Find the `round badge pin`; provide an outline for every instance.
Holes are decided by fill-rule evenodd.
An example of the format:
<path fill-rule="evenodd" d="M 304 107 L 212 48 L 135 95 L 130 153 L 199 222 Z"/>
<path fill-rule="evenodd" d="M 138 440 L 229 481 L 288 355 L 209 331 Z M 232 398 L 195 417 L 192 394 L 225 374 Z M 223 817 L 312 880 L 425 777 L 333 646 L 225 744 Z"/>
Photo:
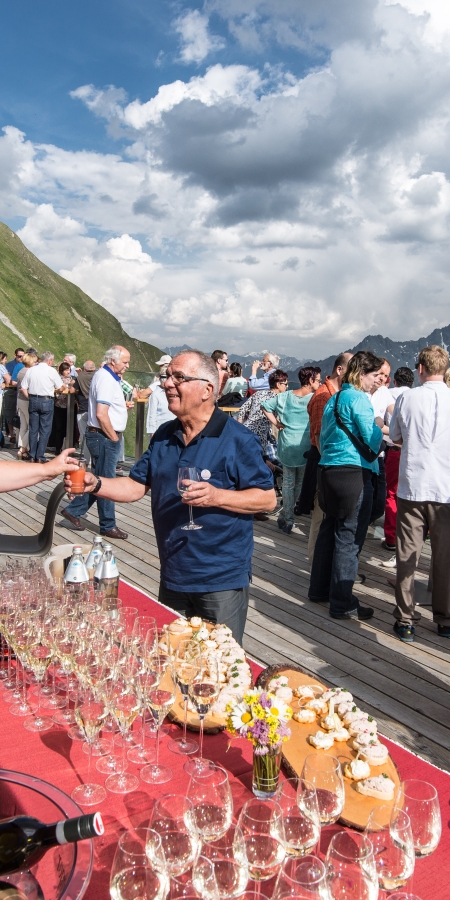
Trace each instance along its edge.
<path fill-rule="evenodd" d="M 205 469 L 201 470 L 201 476 L 202 480 L 209 480 L 211 477 L 211 473 L 208 469 Z"/>

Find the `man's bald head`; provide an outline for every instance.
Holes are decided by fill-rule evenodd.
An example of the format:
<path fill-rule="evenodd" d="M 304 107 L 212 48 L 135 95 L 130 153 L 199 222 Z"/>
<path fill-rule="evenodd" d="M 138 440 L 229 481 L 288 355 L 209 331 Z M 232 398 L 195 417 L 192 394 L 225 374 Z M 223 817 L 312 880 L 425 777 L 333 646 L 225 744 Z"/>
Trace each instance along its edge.
<path fill-rule="evenodd" d="M 91 360 L 87 360 L 83 365 L 83 370 L 86 372 L 91 372 L 96 370 L 96 368 L 95 363 Z"/>

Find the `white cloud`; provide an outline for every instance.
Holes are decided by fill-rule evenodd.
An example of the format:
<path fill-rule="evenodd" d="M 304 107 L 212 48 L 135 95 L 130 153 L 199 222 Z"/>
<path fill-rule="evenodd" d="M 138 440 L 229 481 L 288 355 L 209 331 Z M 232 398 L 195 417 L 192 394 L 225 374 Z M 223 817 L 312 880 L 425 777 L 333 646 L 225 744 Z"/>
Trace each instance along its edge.
<path fill-rule="evenodd" d="M 212 52 L 222 49 L 225 45 L 223 41 L 216 36 L 209 35 L 208 26 L 208 17 L 202 14 L 197 10 L 189 10 L 177 18 L 174 23 L 175 29 L 181 38 L 181 44 L 180 59 L 185 63 L 200 63 Z"/>

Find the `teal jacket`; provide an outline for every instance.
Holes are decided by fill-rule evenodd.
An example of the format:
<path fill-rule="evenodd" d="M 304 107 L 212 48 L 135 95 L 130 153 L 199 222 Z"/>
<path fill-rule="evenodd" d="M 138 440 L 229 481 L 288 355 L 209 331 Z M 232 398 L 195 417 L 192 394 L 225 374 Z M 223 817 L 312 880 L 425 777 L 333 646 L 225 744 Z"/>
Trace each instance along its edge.
<path fill-rule="evenodd" d="M 320 435 L 320 444 L 321 456 L 320 465 L 325 466 L 351 465 L 369 469 L 375 473 L 379 472 L 377 459 L 372 464 L 364 459 L 341 428 L 337 424 L 334 413 L 336 403 L 339 397 L 339 412 L 343 421 L 351 432 L 359 437 L 375 452 L 379 451 L 383 438 L 382 430 L 375 424 L 373 407 L 368 395 L 345 382 L 340 392 L 333 395 L 326 405 L 324 410 Z"/>

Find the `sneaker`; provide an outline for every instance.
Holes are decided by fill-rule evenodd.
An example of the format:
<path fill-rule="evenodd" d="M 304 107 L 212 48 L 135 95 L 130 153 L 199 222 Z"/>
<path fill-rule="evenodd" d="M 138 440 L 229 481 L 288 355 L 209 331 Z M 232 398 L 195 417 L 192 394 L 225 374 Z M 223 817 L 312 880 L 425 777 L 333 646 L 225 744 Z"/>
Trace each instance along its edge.
<path fill-rule="evenodd" d="M 355 583 L 364 584 L 366 580 L 366 575 L 362 573 L 357 573 L 355 580 Z"/>
<path fill-rule="evenodd" d="M 286 524 L 284 520 L 285 519 L 278 518 L 277 523 L 279 529 L 284 530 Z"/>
<path fill-rule="evenodd" d="M 381 562 L 381 566 L 387 568 L 396 568 L 396 555 L 393 555 L 390 559 Z"/>
<path fill-rule="evenodd" d="M 410 643 L 414 641 L 415 629 L 411 624 L 402 624 L 398 621 L 396 621 L 393 627 L 395 632 L 401 641 Z"/>
<path fill-rule="evenodd" d="M 438 634 L 439 636 L 448 637 L 450 637 L 450 626 L 442 625 L 438 625 L 438 630 L 437 628 Z"/>
<path fill-rule="evenodd" d="M 396 551 L 396 546 L 394 542 L 394 544 L 390 544 L 385 540 L 384 539 L 381 543 L 381 547 L 386 550 L 391 551 Z"/>
<path fill-rule="evenodd" d="M 346 611 L 342 613 L 338 613 L 330 611 L 330 617 L 337 619 L 347 619 L 356 618 L 363 621 L 370 619 L 374 614 L 374 608 L 358 606 L 353 609 Z"/>

